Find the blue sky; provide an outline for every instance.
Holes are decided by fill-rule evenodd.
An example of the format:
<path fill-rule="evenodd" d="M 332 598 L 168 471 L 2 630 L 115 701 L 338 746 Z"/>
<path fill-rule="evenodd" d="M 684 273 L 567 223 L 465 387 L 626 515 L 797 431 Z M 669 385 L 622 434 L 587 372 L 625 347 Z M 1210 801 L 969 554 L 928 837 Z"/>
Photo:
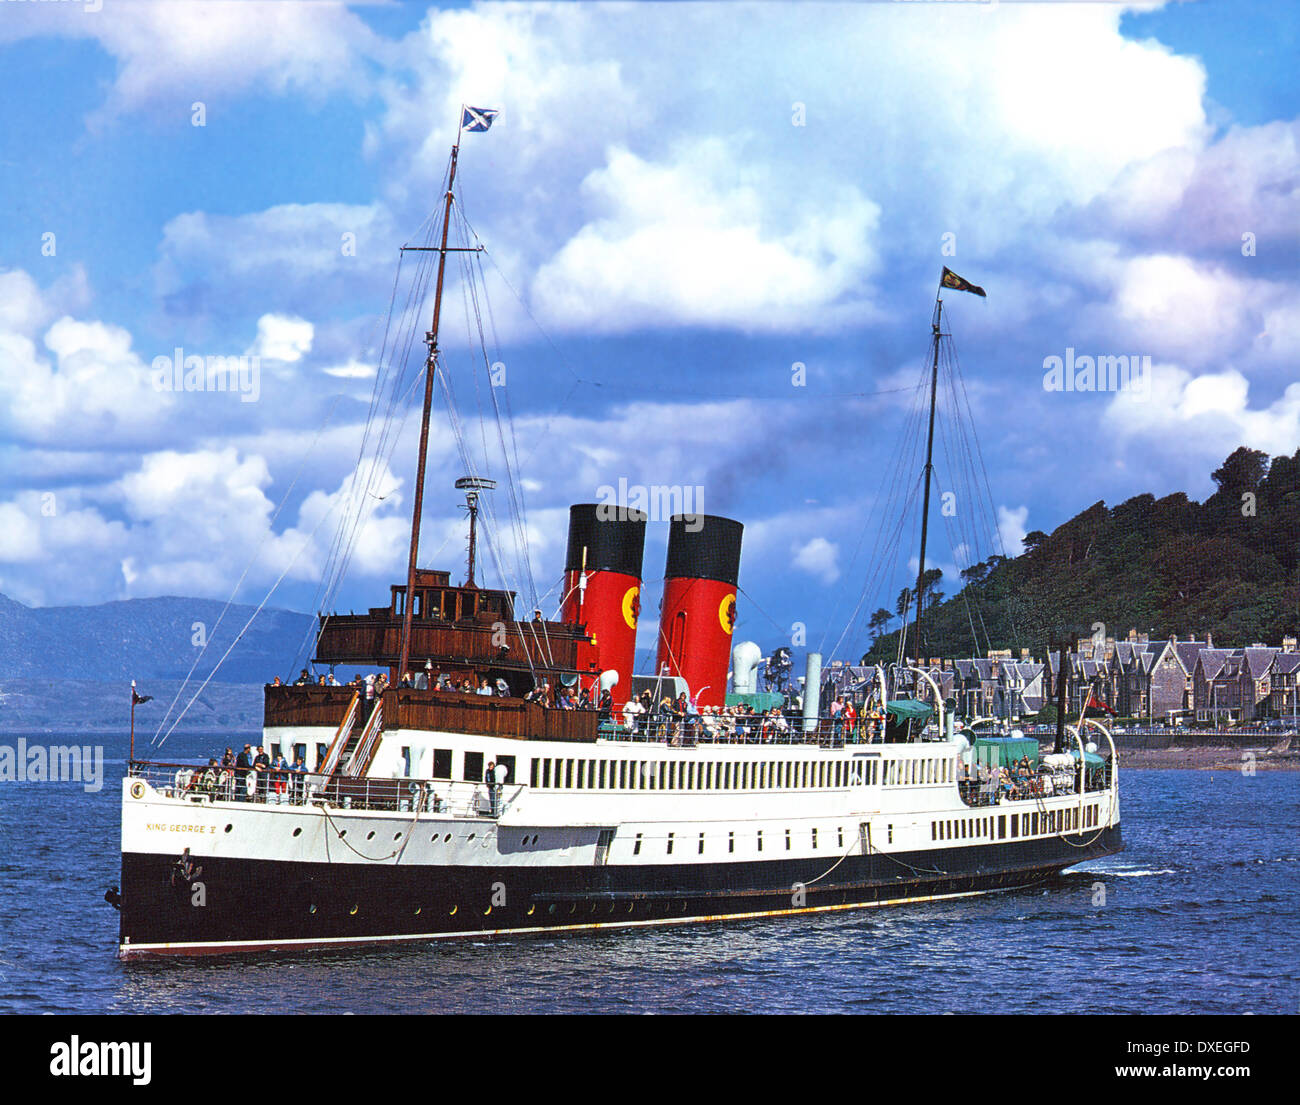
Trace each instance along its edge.
<path fill-rule="evenodd" d="M 946 301 L 989 472 L 990 510 L 957 500 L 979 557 L 1102 500 L 1211 489 L 1209 473 L 1238 444 L 1291 454 L 1300 444 L 1298 383 L 1296 11 L 1286 5 L 1203 3 L 1131 10 L 1112 4 L 402 5 L 68 2 L 0 5 L 0 592 L 33 605 L 183 593 L 257 602 L 283 574 L 273 604 L 311 609 L 352 482 L 398 251 L 434 209 L 461 102 L 503 110 L 491 132 L 464 139 L 459 197 L 490 255 L 486 283 L 522 458 L 532 576 L 544 594 L 561 574 L 567 506 L 615 483 L 702 486 L 706 509 L 746 522 L 739 632 L 773 646 L 802 621 L 812 643 L 836 643 L 854 611 L 890 605 L 916 564 L 910 535 L 884 566 L 868 563 L 925 351 L 936 275 L 944 263 L 988 290 L 987 301 L 950 293 Z M 403 572 L 416 423 L 407 417 L 333 605 L 346 610 L 379 603 Z M 1150 396 L 1046 392 L 1043 361 L 1066 351 L 1151 357 Z M 158 391 L 150 366 L 177 347 L 201 356 L 258 356 L 258 396 Z M 452 480 L 461 473 L 444 420 L 435 425 L 423 545 L 430 563 L 457 568 L 464 540 Z M 461 284 L 452 280 L 443 339 L 467 424 L 476 425 Z M 650 526 L 643 646 L 650 642 L 667 525 Z M 501 497 L 500 555 L 509 585 L 530 589 Z M 952 576 L 968 554 L 940 530 L 930 556 Z M 860 653 L 866 632 L 850 625 L 841 656 Z M 806 365 L 807 386 L 791 387 L 793 364 Z M 961 485 L 940 461 L 939 490 Z"/>

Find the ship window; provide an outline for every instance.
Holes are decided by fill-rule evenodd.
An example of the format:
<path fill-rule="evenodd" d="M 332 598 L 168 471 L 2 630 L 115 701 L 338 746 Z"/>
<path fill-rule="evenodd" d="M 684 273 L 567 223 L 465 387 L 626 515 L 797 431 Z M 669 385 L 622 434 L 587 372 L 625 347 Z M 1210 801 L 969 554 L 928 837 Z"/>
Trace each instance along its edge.
<path fill-rule="evenodd" d="M 1005 815 L 1000 815 L 998 818 L 998 839 L 1005 839 L 1006 835 L 1006 819 Z"/>
<path fill-rule="evenodd" d="M 328 745 L 319 743 L 315 745 L 316 753 L 316 757 L 314 766 L 318 767 L 324 763 L 328 753 Z"/>
<path fill-rule="evenodd" d="M 698 839 L 698 853 L 703 855 L 705 842 L 705 834 L 701 832 Z"/>
<path fill-rule="evenodd" d="M 734 831 L 728 833 L 728 853 L 734 853 L 735 849 L 735 836 Z"/>
<path fill-rule="evenodd" d="M 811 831 L 811 836 L 812 848 L 816 849 L 818 846 L 818 831 L 815 826 Z"/>
<path fill-rule="evenodd" d="M 535 758 L 530 761 L 530 786 L 535 788 L 539 785 L 540 771 L 540 763 L 539 759 Z"/>
<path fill-rule="evenodd" d="M 938 828 L 937 823 L 932 822 L 932 840 L 938 840 Z"/>
<path fill-rule="evenodd" d="M 513 784 L 515 781 L 516 757 L 513 755 L 501 755 L 496 758 L 497 766 L 505 768 L 505 774 L 504 783 Z"/>
<path fill-rule="evenodd" d="M 574 761 L 570 759 L 563 760 L 564 766 L 563 774 L 557 785 L 566 788 L 571 788 L 573 785 L 573 765 Z"/>
<path fill-rule="evenodd" d="M 843 833 L 843 827 L 841 826 L 837 828 L 837 847 L 844 848 Z"/>
<path fill-rule="evenodd" d="M 757 830 L 757 852 L 763 852 L 763 830 Z"/>
<path fill-rule="evenodd" d="M 465 752 L 464 757 L 464 771 L 463 778 L 467 781 L 482 781 L 484 774 L 484 754 L 479 752 Z"/>
<path fill-rule="evenodd" d="M 887 828 L 887 843 L 893 843 L 893 825 L 888 823 Z"/>
<path fill-rule="evenodd" d="M 598 764 L 598 788 L 602 790 L 606 788 L 606 761 L 602 760 Z"/>
<path fill-rule="evenodd" d="M 674 840 L 675 835 L 673 832 L 669 832 L 667 838 L 667 854 L 673 854 Z"/>
<path fill-rule="evenodd" d="M 627 761 L 620 761 L 619 766 L 618 789 L 627 789 L 628 785 L 628 773 L 627 771 L 628 765 Z"/>
<path fill-rule="evenodd" d="M 552 784 L 552 759 L 546 758 L 542 760 L 541 786 L 548 789 Z"/>
<path fill-rule="evenodd" d="M 432 777 L 436 779 L 452 779 L 452 751 L 448 749 L 435 749 L 433 755 L 433 772 Z"/>
<path fill-rule="evenodd" d="M 642 833 L 637 833 L 634 840 L 633 855 L 639 855 L 641 850 L 642 837 Z"/>
<path fill-rule="evenodd" d="M 787 828 L 785 831 L 785 841 L 786 851 L 791 850 L 791 831 Z"/>

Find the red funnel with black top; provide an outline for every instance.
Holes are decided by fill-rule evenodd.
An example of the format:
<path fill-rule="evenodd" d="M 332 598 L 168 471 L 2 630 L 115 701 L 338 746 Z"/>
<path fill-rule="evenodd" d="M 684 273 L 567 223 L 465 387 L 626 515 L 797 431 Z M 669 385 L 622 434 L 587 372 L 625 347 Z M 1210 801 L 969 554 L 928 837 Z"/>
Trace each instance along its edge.
<path fill-rule="evenodd" d="M 599 671 L 615 670 L 619 678 L 611 692 L 615 707 L 623 705 L 629 695 L 634 663 L 647 515 L 643 512 L 605 504 L 578 504 L 571 506 L 565 570 L 565 595 L 561 619 L 567 623 L 584 625 L 594 641 Z"/>
<path fill-rule="evenodd" d="M 658 670 L 685 678 L 698 707 L 724 705 L 733 631 L 736 618 L 736 599 L 743 524 L 717 515 L 675 515 L 671 520 L 658 646 Z"/>

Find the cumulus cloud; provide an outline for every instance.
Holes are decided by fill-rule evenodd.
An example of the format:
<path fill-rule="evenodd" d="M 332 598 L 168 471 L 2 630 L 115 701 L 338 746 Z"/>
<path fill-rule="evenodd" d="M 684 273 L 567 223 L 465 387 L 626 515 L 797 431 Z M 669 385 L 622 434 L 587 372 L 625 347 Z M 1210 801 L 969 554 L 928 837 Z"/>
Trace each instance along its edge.
<path fill-rule="evenodd" d="M 1027 532 L 1026 526 L 1029 510 L 1027 506 L 1012 508 L 1000 504 L 997 509 L 998 517 L 998 529 L 997 534 L 1000 554 L 1012 557 L 1019 556 L 1023 551 L 1023 540 Z"/>
<path fill-rule="evenodd" d="M 301 360 L 303 356 L 311 351 L 314 334 L 314 326 L 305 319 L 274 314 L 265 314 L 258 320 L 256 337 L 248 352 L 252 355 L 270 360 L 291 363 Z"/>
<path fill-rule="evenodd" d="M 1112 398 L 1107 411 L 1107 426 L 1127 439 L 1162 445 L 1185 456 L 1189 451 L 1208 460 L 1220 458 L 1241 444 L 1277 455 L 1293 453 L 1300 442 L 1300 383 L 1293 383 L 1269 406 L 1251 406 L 1249 379 L 1235 369 L 1195 374 L 1175 364 L 1153 365 L 1150 395 L 1122 392 Z"/>
<path fill-rule="evenodd" d="M 848 185 L 813 211 L 781 224 L 763 200 L 764 180 L 736 181 L 737 152 L 711 140 L 684 152 L 672 165 L 654 165 L 624 149 L 611 149 L 605 166 L 593 171 L 581 185 L 594 216 L 537 271 L 532 294 L 546 321 L 568 327 L 623 330 L 667 322 L 787 330 L 822 326 L 862 314 L 862 305 L 852 300 L 876 265 L 872 239 L 880 209 Z"/>
<path fill-rule="evenodd" d="M 838 561 L 839 550 L 837 545 L 822 537 L 815 537 L 795 548 L 792 566 L 811 575 L 826 585 L 834 583 L 840 576 Z"/>
<path fill-rule="evenodd" d="M 362 94 L 369 86 L 367 58 L 384 49 L 363 20 L 340 3 L 322 2 L 307 4 L 205 2 L 114 3 L 97 0 L 81 4 L 33 3 L 7 5 L 5 19 L 0 25 L 0 43 L 55 34 L 93 39 L 115 60 L 117 70 L 105 102 L 91 115 L 91 125 L 102 126 L 128 112 L 146 111 L 187 117 L 191 100 L 233 99 L 251 92 L 292 93 L 314 99 L 337 89 Z"/>

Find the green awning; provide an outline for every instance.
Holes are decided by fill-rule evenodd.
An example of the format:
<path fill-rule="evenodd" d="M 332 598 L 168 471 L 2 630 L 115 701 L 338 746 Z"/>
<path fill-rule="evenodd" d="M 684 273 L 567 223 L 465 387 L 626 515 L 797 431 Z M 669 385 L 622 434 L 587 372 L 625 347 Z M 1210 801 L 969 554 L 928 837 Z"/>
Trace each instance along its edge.
<path fill-rule="evenodd" d="M 1028 737 L 1016 738 L 1008 736 L 978 736 L 974 742 L 973 749 L 975 762 L 985 764 L 991 767 L 1011 767 L 1026 756 L 1036 768 L 1039 756 L 1039 746 L 1037 740 Z"/>
<path fill-rule="evenodd" d="M 783 708 L 786 704 L 786 699 L 784 695 L 776 692 L 748 692 L 726 694 L 725 704 L 729 707 L 739 705 L 748 705 L 757 713 L 765 713 L 774 707 Z"/>
<path fill-rule="evenodd" d="M 885 709 L 899 723 L 910 721 L 928 721 L 934 712 L 930 705 L 913 699 L 898 699 L 887 703 Z"/>

